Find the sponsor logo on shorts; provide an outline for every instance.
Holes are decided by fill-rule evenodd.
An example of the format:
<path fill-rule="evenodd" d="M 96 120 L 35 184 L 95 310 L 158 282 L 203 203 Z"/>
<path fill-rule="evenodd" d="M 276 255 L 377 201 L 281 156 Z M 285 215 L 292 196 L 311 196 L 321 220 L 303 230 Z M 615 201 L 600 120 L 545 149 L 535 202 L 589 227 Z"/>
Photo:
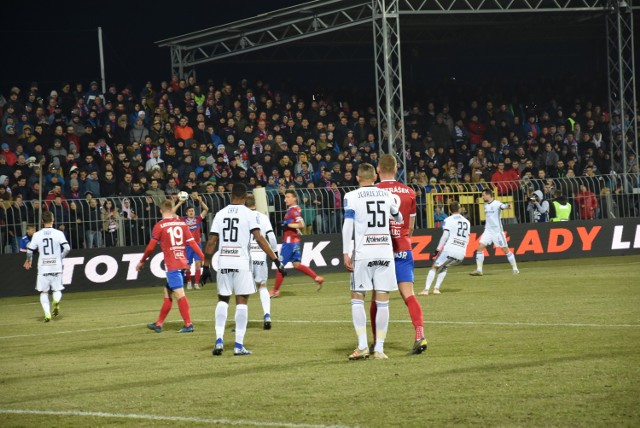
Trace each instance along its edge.
<path fill-rule="evenodd" d="M 394 257 L 397 259 L 406 259 L 408 256 L 408 252 L 406 251 L 401 251 L 403 252 L 398 252 L 394 253 Z"/>
<path fill-rule="evenodd" d="M 373 260 L 375 261 L 370 261 L 367 266 L 370 267 L 380 266 L 383 267 L 389 267 L 390 263 L 390 261 L 388 260 Z"/>
<path fill-rule="evenodd" d="M 261 266 L 265 265 L 265 261 L 259 261 L 253 260 L 253 265 L 257 266 Z"/>
<path fill-rule="evenodd" d="M 239 271 L 238 269 L 220 269 L 219 272 L 219 273 L 223 274 L 234 273 L 240 272 Z"/>

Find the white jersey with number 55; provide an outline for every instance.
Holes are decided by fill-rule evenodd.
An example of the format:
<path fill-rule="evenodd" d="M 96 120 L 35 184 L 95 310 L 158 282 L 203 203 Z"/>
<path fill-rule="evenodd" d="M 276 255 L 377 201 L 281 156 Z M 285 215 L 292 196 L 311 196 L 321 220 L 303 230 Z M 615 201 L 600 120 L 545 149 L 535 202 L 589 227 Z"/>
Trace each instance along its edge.
<path fill-rule="evenodd" d="M 390 220 L 392 218 L 401 224 L 402 220 L 398 205 L 389 191 L 371 186 L 366 186 L 347 193 L 344 198 L 345 223 L 353 221 L 353 228 L 347 227 L 343 232 L 343 252 L 348 254 L 351 238 L 349 231 L 354 230 L 354 243 L 355 251 L 354 260 L 381 259 L 393 259 L 393 249 L 390 231 Z"/>
<path fill-rule="evenodd" d="M 222 209 L 215 216 L 210 231 L 218 236 L 219 258 L 218 269 L 230 269 L 251 270 L 250 246 L 252 231 L 256 229 L 260 230 L 260 220 L 259 213 L 251 210 L 243 205 L 235 205 L 231 204 Z"/>

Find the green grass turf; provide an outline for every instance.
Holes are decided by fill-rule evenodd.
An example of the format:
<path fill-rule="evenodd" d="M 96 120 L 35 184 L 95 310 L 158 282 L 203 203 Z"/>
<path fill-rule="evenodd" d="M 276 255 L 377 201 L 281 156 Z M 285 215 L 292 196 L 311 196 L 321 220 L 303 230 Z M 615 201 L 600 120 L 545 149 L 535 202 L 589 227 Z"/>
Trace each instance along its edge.
<path fill-rule="evenodd" d="M 226 337 L 227 349 L 220 358 L 210 355 L 214 339 L 213 313 L 216 300 L 213 285 L 188 293 L 197 332 L 190 334 L 175 334 L 181 323 L 176 304 L 169 317 L 165 332 L 157 334 L 144 327 L 156 317 L 162 301 L 160 287 L 64 294 L 60 317 L 44 325 L 37 296 L 0 299 L 0 426 L 208 426 L 212 424 L 250 426 L 300 424 L 367 426 L 479 425 L 484 426 L 636 426 L 640 424 L 640 256 L 521 263 L 519 276 L 513 276 L 507 263 L 486 266 L 484 278 L 468 277 L 469 266 L 451 268 L 440 296 L 421 297 L 430 348 L 421 356 L 407 355 L 414 339 L 407 311 L 398 294 L 392 296 L 390 327 L 385 348 L 389 361 L 346 361 L 357 342 L 351 321 L 347 273 L 327 275 L 325 288 L 317 293 L 311 280 L 297 273 L 286 278 L 281 298 L 272 300 L 273 330 L 262 331 L 260 300 L 255 296 L 250 300 L 250 324 L 244 345 L 255 353 L 246 357 L 232 357 L 234 304 L 230 306 Z M 422 289 L 427 269 L 416 269 L 416 292 Z M 6 410 L 32 410 L 65 414 L 13 414 Z"/>

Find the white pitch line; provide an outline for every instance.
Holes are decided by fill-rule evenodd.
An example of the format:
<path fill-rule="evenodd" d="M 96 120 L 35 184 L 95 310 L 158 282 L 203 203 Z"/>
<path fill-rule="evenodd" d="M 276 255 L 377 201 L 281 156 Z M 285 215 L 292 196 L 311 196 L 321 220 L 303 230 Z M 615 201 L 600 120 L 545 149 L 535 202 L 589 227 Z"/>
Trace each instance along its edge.
<path fill-rule="evenodd" d="M 280 427 L 303 428 L 337 428 L 348 427 L 343 425 L 328 425 L 299 423 L 281 422 L 269 422 L 240 419 L 235 420 L 231 419 L 215 419 L 195 417 L 169 416 L 163 416 L 140 414 L 128 414 L 101 412 L 81 411 L 65 411 L 6 409 L 0 409 L 0 414 L 40 415 L 53 416 L 69 416 L 88 417 L 111 418 L 119 418 L 139 420 L 185 422 L 199 423 L 221 425 L 238 425 L 261 426 Z"/>
<path fill-rule="evenodd" d="M 424 320 L 425 324 L 440 324 L 463 325 L 484 325 L 507 326 L 523 326 L 546 327 L 591 327 L 614 328 L 640 328 L 640 324 L 600 324 L 578 323 L 551 323 L 529 322 L 494 322 L 472 321 L 448 321 Z M 352 320 L 275 320 L 274 323 L 309 324 L 340 324 L 344 323 L 351 324 Z M 411 323 L 411 320 L 390 320 L 389 323 Z M 260 322 L 263 320 L 249 320 L 253 322 Z"/>
<path fill-rule="evenodd" d="M 0 336 L 0 339 L 8 339 L 26 337 L 31 337 L 46 336 L 55 335 L 70 334 L 88 332 L 102 331 L 116 329 L 128 328 L 135 327 L 140 327 L 144 324 L 131 324 L 133 325 L 128 325 L 108 327 L 104 327 L 91 329 L 69 330 L 64 331 L 41 333 L 29 334 L 6 336 Z"/>
<path fill-rule="evenodd" d="M 456 321 L 424 320 L 425 324 L 460 325 L 475 325 L 529 327 L 569 327 L 592 328 L 640 328 L 640 324 L 606 324 L 584 323 L 552 323 L 530 322 L 496 322 L 474 321 Z M 143 328 L 147 324 L 132 324 L 120 326 L 105 327 L 90 329 L 70 330 L 51 332 L 28 334 L 5 336 L 0 336 L 0 340 L 28 337 L 33 337 L 94 332 L 118 329 L 138 327 Z M 277 320 L 273 323 L 288 324 L 352 324 L 352 320 Z M 208 319 L 193 319 L 192 321 L 196 323 L 210 323 L 214 320 Z M 390 320 L 389 323 L 411 323 L 411 320 Z M 258 323 L 264 321 L 261 319 L 250 320 L 248 321 Z"/>

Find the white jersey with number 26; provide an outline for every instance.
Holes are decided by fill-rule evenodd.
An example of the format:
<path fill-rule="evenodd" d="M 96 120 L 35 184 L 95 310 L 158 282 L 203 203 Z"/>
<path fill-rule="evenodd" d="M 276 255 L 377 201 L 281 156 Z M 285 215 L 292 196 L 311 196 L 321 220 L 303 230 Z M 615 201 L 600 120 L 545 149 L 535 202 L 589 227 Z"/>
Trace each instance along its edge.
<path fill-rule="evenodd" d="M 260 229 L 260 220 L 259 213 L 251 210 L 243 205 L 228 205 L 217 213 L 214 218 L 211 228 L 211 233 L 217 234 L 219 245 L 219 255 L 218 268 L 223 269 L 232 269 L 251 270 L 250 246 L 252 230 L 256 229 Z"/>

